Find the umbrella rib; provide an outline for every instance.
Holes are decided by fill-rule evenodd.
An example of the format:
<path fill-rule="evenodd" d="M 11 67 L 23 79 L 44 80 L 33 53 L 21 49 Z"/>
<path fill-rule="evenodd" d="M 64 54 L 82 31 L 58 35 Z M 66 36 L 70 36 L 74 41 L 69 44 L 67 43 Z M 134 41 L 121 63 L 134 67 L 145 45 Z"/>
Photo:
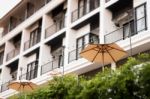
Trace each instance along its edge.
<path fill-rule="evenodd" d="M 100 52 L 100 48 L 99 50 L 96 54 L 92 61 L 93 62 L 99 53 Z"/>
<path fill-rule="evenodd" d="M 116 64 L 116 62 L 115 60 L 109 51 L 105 48 L 105 49 L 111 57 Z"/>
<path fill-rule="evenodd" d="M 126 51 L 121 50 L 114 47 L 112 47 L 108 45 L 108 47 L 113 48 L 110 50 L 115 49 L 122 52 L 126 53 Z"/>
<path fill-rule="evenodd" d="M 88 50 L 86 50 L 80 53 L 81 54 L 89 51 L 94 49 L 98 47 L 98 46 L 95 47 Z"/>
<path fill-rule="evenodd" d="M 33 91 L 34 89 L 28 82 L 28 84 Z"/>
<path fill-rule="evenodd" d="M 18 90 L 20 90 L 22 84 L 20 84 L 20 87 L 19 85 Z"/>

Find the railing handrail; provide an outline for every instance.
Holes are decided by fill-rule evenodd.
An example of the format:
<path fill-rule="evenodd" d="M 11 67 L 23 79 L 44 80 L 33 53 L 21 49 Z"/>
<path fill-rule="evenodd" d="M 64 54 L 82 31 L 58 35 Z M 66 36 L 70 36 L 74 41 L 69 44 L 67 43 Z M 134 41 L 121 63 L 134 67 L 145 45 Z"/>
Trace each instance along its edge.
<path fill-rule="evenodd" d="M 54 58 L 56 59 L 53 59 L 46 63 L 42 65 L 41 66 L 41 75 L 47 73 L 45 72 L 43 73 L 42 71 L 43 67 L 44 67 L 51 63 L 52 65 L 52 70 L 50 70 L 51 72 L 54 68 L 55 69 L 53 65 L 55 61 L 59 60 L 59 58 Z M 64 66 L 64 64 L 63 64 L 59 66 Z"/>
<path fill-rule="evenodd" d="M 113 42 L 121 41 L 119 40 L 127 38 L 126 37 L 128 37 L 132 36 L 132 34 L 136 34 L 140 32 L 141 31 L 145 30 L 146 28 L 146 27 L 143 29 L 138 31 L 136 27 L 135 27 L 137 22 L 140 20 L 145 19 L 145 16 L 141 18 L 136 20 L 133 20 L 134 27 L 133 28 L 133 32 L 131 29 L 130 25 L 132 24 L 130 19 L 126 24 L 128 24 L 130 29 L 129 30 L 129 35 L 125 36 L 125 37 L 126 38 L 124 38 L 124 34 L 122 36 L 123 37 Z M 113 31 L 109 33 L 104 35 L 104 40 L 107 40 L 106 39 L 106 37 L 110 35 L 112 35 L 118 31 L 122 29 L 122 34 L 123 33 L 125 33 L 123 31 L 124 31 L 123 28 L 127 26 L 121 26 L 120 28 Z M 105 41 L 105 42 L 106 42 L 106 41 Z"/>
<path fill-rule="evenodd" d="M 96 7 L 96 5 L 91 9 L 89 5 L 89 9 L 85 11 L 89 11 L 88 12 L 84 12 L 81 14 L 83 14 L 80 18 L 79 13 L 77 13 L 77 19 L 74 20 L 73 17 L 74 19 L 74 13 L 78 12 L 79 11 L 79 9 L 86 7 L 85 5 L 82 5 L 77 8 L 71 12 L 71 17 L 72 15 L 71 20 L 73 22 L 77 20 L 85 15 L 89 13 L 100 6 L 100 2 L 99 1 Z M 90 1 L 86 3 L 90 5 L 91 4 Z M 96 3 L 96 0 L 95 1 Z"/>
<path fill-rule="evenodd" d="M 59 20 L 58 20 L 51 25 L 46 28 L 45 30 L 46 30 L 56 25 L 58 24 L 56 23 L 62 22 L 60 21 L 65 21 L 65 17 L 63 18 L 62 18 Z M 66 22 L 64 22 L 64 23 L 65 23 Z"/>
<path fill-rule="evenodd" d="M 66 21 L 65 23 L 66 19 L 65 21 L 66 17 L 65 16 L 63 17 L 59 20 L 58 20 L 51 25 L 45 29 L 45 38 L 49 37 L 50 36 L 64 28 L 65 28 L 65 25 Z M 52 29 L 51 31 L 48 30 Z M 54 28 L 54 31 L 53 29 Z"/>
<path fill-rule="evenodd" d="M 36 11 L 32 11 L 34 12 L 30 15 L 26 17 L 26 15 L 24 19 L 22 19 L 24 20 L 15 25 L 15 27 L 9 31 L 7 32 L 9 32 L 15 28 L 24 21 L 28 19 L 28 18 L 37 12 L 37 11 L 43 7 L 42 5 L 40 8 L 39 7 Z M 44 7 L 46 5 L 51 1 L 53 0 L 45 0 L 49 2 L 44 3 Z M 3 37 L 7 34 L 9 33 L 1 33 L 3 34 L 2 37 Z"/>

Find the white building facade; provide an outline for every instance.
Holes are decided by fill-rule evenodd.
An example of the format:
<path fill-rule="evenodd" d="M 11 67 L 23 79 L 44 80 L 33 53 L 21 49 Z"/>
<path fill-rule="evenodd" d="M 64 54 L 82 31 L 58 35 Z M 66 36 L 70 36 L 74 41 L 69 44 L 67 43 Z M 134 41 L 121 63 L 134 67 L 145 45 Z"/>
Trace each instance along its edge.
<path fill-rule="evenodd" d="M 0 28 L 2 28 L 2 32 L 0 34 L 0 97 L 7 98 L 14 94 L 15 91 L 7 87 L 10 82 L 15 80 L 24 79 L 31 80 L 35 83 L 39 85 L 47 82 L 53 76 L 50 76 L 50 72 L 57 70 L 65 74 L 74 73 L 78 75 L 85 74 L 92 71 L 101 69 L 102 64 L 98 64 L 89 62 L 85 59 L 81 58 L 79 54 L 86 44 L 91 43 L 116 43 L 123 48 L 128 52 L 128 56 L 124 57 L 125 59 L 129 56 L 144 52 L 150 53 L 150 0 L 23 0 L 17 5 L 0 20 Z M 116 68 L 116 63 L 110 63 L 110 68 Z M 24 68 L 23 69 L 21 74 L 20 68 Z"/>

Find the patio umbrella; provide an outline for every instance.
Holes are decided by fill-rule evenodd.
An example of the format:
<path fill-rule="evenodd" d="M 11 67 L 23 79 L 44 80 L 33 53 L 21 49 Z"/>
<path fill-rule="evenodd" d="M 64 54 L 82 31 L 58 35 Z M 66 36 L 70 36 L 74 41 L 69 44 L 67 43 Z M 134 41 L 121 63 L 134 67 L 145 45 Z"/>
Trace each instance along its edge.
<path fill-rule="evenodd" d="M 105 62 L 106 63 L 115 62 L 122 58 L 123 57 L 127 54 L 126 51 L 125 51 L 120 47 L 116 44 L 114 43 L 110 43 L 112 44 L 89 44 L 86 48 L 82 50 L 80 54 L 81 56 L 89 61 L 98 63 L 102 63 L 104 67 Z"/>
<path fill-rule="evenodd" d="M 15 81 L 10 83 L 8 86 L 10 89 L 13 89 L 17 91 L 30 91 L 34 90 L 37 86 L 37 85 L 30 81 L 26 80 L 20 80 L 22 81 L 18 80 L 20 81 Z"/>

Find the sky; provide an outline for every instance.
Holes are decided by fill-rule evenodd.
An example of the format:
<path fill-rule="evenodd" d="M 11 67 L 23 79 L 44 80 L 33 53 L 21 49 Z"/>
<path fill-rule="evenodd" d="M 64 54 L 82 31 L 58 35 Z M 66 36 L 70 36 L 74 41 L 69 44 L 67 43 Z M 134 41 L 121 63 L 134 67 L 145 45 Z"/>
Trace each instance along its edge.
<path fill-rule="evenodd" d="M 0 18 L 1 18 L 8 12 L 17 4 L 22 0 L 0 0 Z"/>

